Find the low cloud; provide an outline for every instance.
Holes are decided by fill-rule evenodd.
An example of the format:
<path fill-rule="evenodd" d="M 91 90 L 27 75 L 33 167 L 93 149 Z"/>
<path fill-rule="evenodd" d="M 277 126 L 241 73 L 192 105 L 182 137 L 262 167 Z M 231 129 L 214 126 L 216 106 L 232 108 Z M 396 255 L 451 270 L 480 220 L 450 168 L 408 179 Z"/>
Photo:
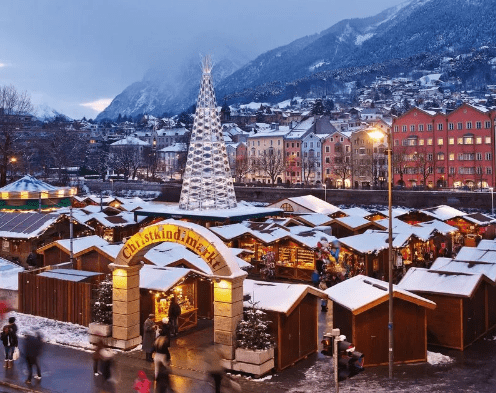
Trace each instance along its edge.
<path fill-rule="evenodd" d="M 102 99 L 96 100 L 91 102 L 83 103 L 80 104 L 80 106 L 90 108 L 97 112 L 102 112 L 105 108 L 109 106 L 112 101 L 112 98 L 104 98 Z"/>

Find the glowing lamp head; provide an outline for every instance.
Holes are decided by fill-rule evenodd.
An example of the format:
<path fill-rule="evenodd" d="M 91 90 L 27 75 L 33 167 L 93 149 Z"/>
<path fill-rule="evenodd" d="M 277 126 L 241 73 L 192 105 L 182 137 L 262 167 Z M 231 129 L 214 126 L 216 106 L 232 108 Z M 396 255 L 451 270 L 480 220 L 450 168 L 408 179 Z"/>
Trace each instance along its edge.
<path fill-rule="evenodd" d="M 370 136 L 369 137 L 376 141 L 382 140 L 385 136 L 385 133 L 377 129 L 375 129 L 368 132 L 366 133 Z"/>

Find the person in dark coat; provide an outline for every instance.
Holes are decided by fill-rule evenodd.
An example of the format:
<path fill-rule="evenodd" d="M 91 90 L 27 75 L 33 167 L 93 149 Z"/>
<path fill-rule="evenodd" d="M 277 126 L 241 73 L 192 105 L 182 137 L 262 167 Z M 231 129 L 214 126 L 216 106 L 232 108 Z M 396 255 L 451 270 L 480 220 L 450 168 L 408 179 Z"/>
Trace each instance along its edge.
<path fill-rule="evenodd" d="M 93 358 L 93 367 L 94 375 L 97 376 L 99 375 L 98 370 L 99 362 L 101 358 L 101 352 L 105 347 L 105 345 L 102 339 L 99 339 L 96 344 L 95 349 L 92 356 Z"/>
<path fill-rule="evenodd" d="M 169 308 L 169 322 L 171 326 L 171 335 L 176 336 L 178 333 L 178 319 L 181 314 L 181 309 L 177 301 L 177 299 L 175 295 L 174 295 L 171 301 Z"/>
<path fill-rule="evenodd" d="M 154 345 L 155 355 L 154 363 L 155 367 L 155 374 L 156 392 L 166 392 L 170 385 L 169 376 L 170 372 L 170 368 L 169 368 L 171 357 L 169 349 L 170 345 L 170 332 L 168 320 L 165 317 L 162 321 L 163 325 L 159 335 L 155 341 Z"/>
<path fill-rule="evenodd" d="M 27 335 L 25 340 L 24 349 L 24 356 L 25 356 L 28 369 L 28 377 L 25 383 L 31 383 L 32 375 L 32 371 L 33 365 L 36 366 L 37 375 L 34 377 L 41 380 L 41 370 L 39 364 L 39 357 L 42 351 L 43 343 L 41 335 L 38 330 L 34 335 Z"/>
<path fill-rule="evenodd" d="M 148 318 L 144 321 L 143 332 L 142 349 L 146 355 L 146 361 L 153 362 L 152 354 L 154 341 L 155 341 L 156 331 L 154 319 L 154 314 L 150 314 Z"/>
<path fill-rule="evenodd" d="M 5 350 L 5 363 L 4 367 L 7 368 L 12 367 L 13 357 L 14 350 L 17 345 L 17 337 L 14 333 L 10 325 L 5 325 L 2 330 L 0 337 L 4 346 Z"/>

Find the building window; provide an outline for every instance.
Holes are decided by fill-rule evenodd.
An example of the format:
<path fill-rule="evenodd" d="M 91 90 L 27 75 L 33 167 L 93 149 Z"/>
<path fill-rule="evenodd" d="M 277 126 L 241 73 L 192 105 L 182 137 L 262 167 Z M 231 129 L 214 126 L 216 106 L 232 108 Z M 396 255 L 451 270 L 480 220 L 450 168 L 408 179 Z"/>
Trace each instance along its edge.
<path fill-rule="evenodd" d="M 457 138 L 457 144 L 463 144 L 463 139 L 464 138 L 461 137 Z"/>
<path fill-rule="evenodd" d="M 490 175 L 491 173 L 492 175 L 492 168 L 490 167 L 486 167 L 486 174 Z"/>
<path fill-rule="evenodd" d="M 448 140 L 449 145 L 454 145 L 455 141 L 455 138 L 453 137 L 449 137 Z"/>
<path fill-rule="evenodd" d="M 482 153 L 476 153 L 476 160 L 480 160 L 478 161 L 482 160 Z"/>
<path fill-rule="evenodd" d="M 491 127 L 491 123 L 490 121 L 486 121 L 485 123 L 485 127 L 486 129 L 490 129 Z"/>
<path fill-rule="evenodd" d="M 396 139 L 394 141 L 394 146 L 399 146 L 399 141 L 400 140 Z"/>
<path fill-rule="evenodd" d="M 446 158 L 445 157 L 444 153 L 441 152 L 437 154 L 437 159 L 438 161 L 442 161 Z"/>
<path fill-rule="evenodd" d="M 410 125 L 410 130 L 411 132 L 415 132 L 415 125 Z"/>
<path fill-rule="evenodd" d="M 305 142 L 304 145 L 305 148 L 309 147 L 308 146 L 307 142 Z"/>
<path fill-rule="evenodd" d="M 471 136 L 465 136 L 464 139 L 464 144 L 473 144 L 474 142 L 474 138 Z"/>
<path fill-rule="evenodd" d="M 481 129 L 482 127 L 482 123 L 481 121 L 477 121 L 476 124 L 476 129 Z"/>
<path fill-rule="evenodd" d="M 437 143 L 439 146 L 443 145 L 444 141 L 443 138 L 438 138 Z"/>
<path fill-rule="evenodd" d="M 424 144 L 424 139 L 420 139 L 419 142 L 419 146 L 423 146 Z"/>
<path fill-rule="evenodd" d="M 443 167 L 438 167 L 437 169 L 437 173 L 440 174 L 444 174 L 445 172 L 445 168 Z"/>
<path fill-rule="evenodd" d="M 289 148 L 289 143 L 287 143 L 286 146 L 286 148 Z"/>
<path fill-rule="evenodd" d="M 427 131 L 432 131 L 433 129 L 433 125 L 432 124 L 428 124 L 427 127 Z"/>
<path fill-rule="evenodd" d="M 454 123 L 450 122 L 448 124 L 448 130 L 454 130 Z"/>
<path fill-rule="evenodd" d="M 432 146 L 433 142 L 433 140 L 434 139 L 430 138 L 428 139 L 427 140 L 427 145 Z"/>
<path fill-rule="evenodd" d="M 394 128 L 394 132 L 399 132 L 399 126 L 395 125 Z"/>
<path fill-rule="evenodd" d="M 492 158 L 492 154 L 490 152 L 486 152 L 488 153 L 485 153 L 485 159 L 487 160 L 491 160 Z"/>
<path fill-rule="evenodd" d="M 328 146 L 325 147 L 325 152 L 328 153 L 330 152 L 330 147 Z"/>
<path fill-rule="evenodd" d="M 457 128 L 458 130 L 462 130 L 463 128 L 463 124 L 462 122 L 458 122 L 457 124 Z"/>
<path fill-rule="evenodd" d="M 423 132 L 424 130 L 424 125 L 423 124 L 419 124 L 418 127 L 418 131 Z"/>
<path fill-rule="evenodd" d="M 476 144 L 482 144 L 482 137 L 476 137 L 475 142 L 476 140 Z"/>
<path fill-rule="evenodd" d="M 402 127 L 402 132 L 407 132 L 407 127 L 408 126 L 404 125 Z"/>
<path fill-rule="evenodd" d="M 416 146 L 417 144 L 417 139 L 415 138 L 409 138 L 408 141 L 408 146 Z"/>
<path fill-rule="evenodd" d="M 293 205 L 291 205 L 287 203 L 283 203 L 281 206 L 282 209 L 286 212 L 294 212 L 294 210 L 292 206 Z"/>
<path fill-rule="evenodd" d="M 325 160 L 326 163 L 330 163 L 330 158 L 328 157 L 326 157 Z"/>
<path fill-rule="evenodd" d="M 480 175 L 481 173 L 482 175 L 482 167 L 476 167 L 476 173 Z"/>
<path fill-rule="evenodd" d="M 485 143 L 487 144 L 491 144 L 491 138 L 490 136 L 486 136 L 485 139 Z"/>
<path fill-rule="evenodd" d="M 472 129 L 472 122 L 466 122 L 466 126 L 467 130 Z"/>
<path fill-rule="evenodd" d="M 455 154 L 453 153 L 449 153 L 449 160 L 451 161 L 455 160 Z"/>
<path fill-rule="evenodd" d="M 300 146 L 299 142 L 298 144 L 297 142 L 296 147 L 299 148 Z"/>
<path fill-rule="evenodd" d="M 427 155 L 427 159 L 428 161 L 432 161 L 433 159 L 433 155 L 432 153 L 428 153 Z"/>
<path fill-rule="evenodd" d="M 437 126 L 437 130 L 443 130 L 443 123 L 438 123 Z"/>
<path fill-rule="evenodd" d="M 455 175 L 455 167 L 449 167 L 449 174 L 453 175 L 454 173 Z"/>

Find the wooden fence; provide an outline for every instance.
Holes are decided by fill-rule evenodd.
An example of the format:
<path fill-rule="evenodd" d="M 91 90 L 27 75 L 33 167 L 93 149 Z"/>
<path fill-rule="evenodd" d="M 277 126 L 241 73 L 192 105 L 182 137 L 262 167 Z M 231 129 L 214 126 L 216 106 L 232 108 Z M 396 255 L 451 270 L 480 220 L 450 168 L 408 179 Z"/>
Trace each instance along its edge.
<path fill-rule="evenodd" d="M 40 276 L 32 272 L 19 273 L 19 312 L 82 325 L 88 326 L 91 321 L 91 301 L 96 285 L 91 283 L 67 281 L 58 279 Z"/>

